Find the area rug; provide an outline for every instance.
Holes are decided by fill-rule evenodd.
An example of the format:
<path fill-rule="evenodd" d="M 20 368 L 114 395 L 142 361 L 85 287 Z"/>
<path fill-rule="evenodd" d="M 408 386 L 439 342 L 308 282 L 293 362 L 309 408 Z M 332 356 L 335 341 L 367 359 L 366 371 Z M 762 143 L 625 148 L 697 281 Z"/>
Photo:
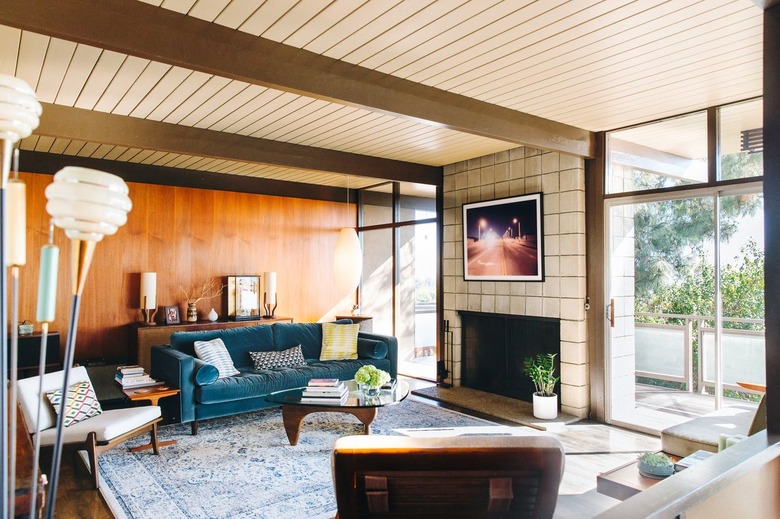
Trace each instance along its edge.
<path fill-rule="evenodd" d="M 339 413 L 316 413 L 305 418 L 297 446 L 290 446 L 284 431 L 280 409 L 276 408 L 202 422 L 197 436 L 191 436 L 189 424 L 160 427 L 160 440 L 176 439 L 177 444 L 161 448 L 159 457 L 148 451 L 130 453 L 127 448 L 147 442 L 148 436 L 140 437 L 101 455 L 99 461 L 101 489 L 109 503 L 113 502 L 116 517 L 141 518 L 239 518 L 308 519 L 331 518 L 335 515 L 336 505 L 332 487 L 330 456 L 333 445 L 339 437 L 362 433 L 363 426 L 351 415 Z M 502 428 L 490 422 L 408 399 L 400 404 L 381 409 L 372 426 L 372 434 L 388 435 L 525 434 L 522 428 Z"/>
<path fill-rule="evenodd" d="M 507 397 L 464 387 L 457 387 L 447 388 L 436 386 L 412 390 L 413 394 L 480 413 L 483 415 L 497 418 L 540 430 L 552 430 L 562 425 L 569 424 L 579 421 L 577 417 L 563 413 L 559 413 L 557 418 L 552 420 L 541 420 L 533 417 L 533 407 L 531 403 Z"/>

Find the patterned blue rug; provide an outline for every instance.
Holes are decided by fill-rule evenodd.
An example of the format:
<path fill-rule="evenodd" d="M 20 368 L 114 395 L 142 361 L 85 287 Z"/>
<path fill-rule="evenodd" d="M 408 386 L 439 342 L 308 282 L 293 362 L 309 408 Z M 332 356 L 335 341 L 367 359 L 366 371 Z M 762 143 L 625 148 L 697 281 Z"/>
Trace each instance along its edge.
<path fill-rule="evenodd" d="M 175 439 L 177 444 L 161 448 L 159 457 L 148 451 L 131 453 L 121 446 L 99 456 L 102 493 L 117 517 L 166 519 L 227 518 L 319 519 L 334 517 L 336 509 L 331 477 L 330 454 L 335 441 L 341 436 L 362 434 L 362 425 L 351 415 L 340 413 L 316 413 L 305 418 L 297 446 L 290 446 L 283 428 L 281 410 L 277 408 L 202 422 L 197 436 L 191 436 L 189 423 L 162 427 L 159 434 L 160 440 Z M 470 433 L 494 430 L 492 423 L 408 399 L 402 403 L 381 409 L 372 427 L 372 435 L 416 435 L 451 435 L 461 427 Z M 130 447 L 148 442 L 148 435 L 125 443 Z"/>

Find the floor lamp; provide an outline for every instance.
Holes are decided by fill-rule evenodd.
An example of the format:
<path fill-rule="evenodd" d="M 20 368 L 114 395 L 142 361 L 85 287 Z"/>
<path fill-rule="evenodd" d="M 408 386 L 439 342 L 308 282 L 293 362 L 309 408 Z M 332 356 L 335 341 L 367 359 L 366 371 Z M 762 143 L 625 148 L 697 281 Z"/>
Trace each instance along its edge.
<path fill-rule="evenodd" d="M 107 235 L 112 235 L 126 222 L 132 203 L 128 195 L 128 187 L 120 177 L 100 171 L 77 167 L 66 167 L 55 174 L 53 182 L 46 189 L 47 204 L 46 208 L 55 226 L 64 230 L 71 243 L 71 288 L 72 300 L 64 359 L 64 368 L 61 410 L 68 407 L 68 386 L 70 370 L 73 363 L 80 302 L 88 273 L 97 243 Z M 47 503 L 46 518 L 52 519 L 54 514 L 63 442 L 64 412 L 60 412 L 57 417 L 57 426 Z"/>
<path fill-rule="evenodd" d="M 41 107 L 36 98 L 35 93 L 25 82 L 12 76 L 0 75 L 0 213 L 3 217 L 0 227 L 0 296 L 0 342 L 2 346 L 0 357 L 0 370 L 4 378 L 10 370 L 15 375 L 16 371 L 15 354 L 9 367 L 8 362 L 8 330 L 9 326 L 7 297 L 8 291 L 8 277 L 7 266 L 11 266 L 12 255 L 7 242 L 11 223 L 7 217 L 11 159 L 14 145 L 21 139 L 29 136 L 38 125 Z M 15 456 L 15 426 L 12 431 L 9 422 L 9 413 L 16 417 L 16 401 L 9 402 L 8 385 L 4 382 L 0 387 L 0 507 L 3 515 L 14 516 L 14 500 L 9 497 L 15 494 L 15 471 L 9 470 L 13 464 L 9 462 L 11 455 Z M 16 322 L 12 323 L 12 348 L 16 348 L 17 329 Z M 18 303 L 18 297 L 14 297 L 14 308 Z"/>

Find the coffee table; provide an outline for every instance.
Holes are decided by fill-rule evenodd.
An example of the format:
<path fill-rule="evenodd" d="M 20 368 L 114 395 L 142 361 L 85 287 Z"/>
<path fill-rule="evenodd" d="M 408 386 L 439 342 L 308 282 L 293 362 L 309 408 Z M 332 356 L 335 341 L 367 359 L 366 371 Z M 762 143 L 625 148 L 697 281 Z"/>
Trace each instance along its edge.
<path fill-rule="evenodd" d="M 291 445 L 297 445 L 303 420 L 308 414 L 319 412 L 338 412 L 351 414 L 358 418 L 364 425 L 364 434 L 370 434 L 370 426 L 377 415 L 379 408 L 398 403 L 405 399 L 409 393 L 409 386 L 404 380 L 398 380 L 394 389 L 381 391 L 378 397 L 365 397 L 358 388 L 354 380 L 343 381 L 349 390 L 349 396 L 345 403 L 338 405 L 332 403 L 322 404 L 317 403 L 301 402 L 302 393 L 305 388 L 299 388 L 273 393 L 266 396 L 267 401 L 282 405 L 282 413 L 285 430 Z"/>
<path fill-rule="evenodd" d="M 638 465 L 638 460 L 631 461 L 601 474 L 597 475 L 597 492 L 614 498 L 623 501 L 647 489 L 662 480 L 644 476 L 639 472 Z M 680 461 L 679 457 L 666 453 L 674 462 Z"/>

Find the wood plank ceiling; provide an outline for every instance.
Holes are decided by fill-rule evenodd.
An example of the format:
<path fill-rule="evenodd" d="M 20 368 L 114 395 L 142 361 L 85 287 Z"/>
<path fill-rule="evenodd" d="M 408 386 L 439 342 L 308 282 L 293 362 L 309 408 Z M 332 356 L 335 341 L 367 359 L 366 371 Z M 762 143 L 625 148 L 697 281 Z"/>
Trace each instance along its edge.
<path fill-rule="evenodd" d="M 588 156 L 592 151 L 592 133 L 762 95 L 762 11 L 750 0 L 171 0 L 39 1 L 3 0 L 0 13 L 0 73 L 15 75 L 32 85 L 45 108 L 40 129 L 20 145 L 25 150 L 173 168 L 284 181 L 354 188 L 372 185 L 400 170 L 402 179 L 430 183 L 438 175 L 436 167 L 526 144 Z M 344 168 L 337 166 L 358 156 L 373 157 L 371 166 Z M 281 142 L 288 146 L 276 154 L 265 152 Z M 86 124 L 102 130 L 83 131 Z"/>

